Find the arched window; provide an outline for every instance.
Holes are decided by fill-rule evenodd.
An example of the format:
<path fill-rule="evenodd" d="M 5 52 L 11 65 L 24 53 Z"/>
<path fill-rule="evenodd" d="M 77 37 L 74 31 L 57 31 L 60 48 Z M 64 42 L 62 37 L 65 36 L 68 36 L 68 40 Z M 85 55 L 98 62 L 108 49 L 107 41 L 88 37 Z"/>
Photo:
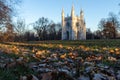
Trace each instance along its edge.
<path fill-rule="evenodd" d="M 76 25 L 78 27 L 81 25 L 77 22 Z"/>
<path fill-rule="evenodd" d="M 69 40 L 69 31 L 66 32 L 67 36 L 67 40 Z"/>
<path fill-rule="evenodd" d="M 66 26 L 68 26 L 69 28 L 70 25 L 69 21 L 68 23 L 67 21 Z"/>
<path fill-rule="evenodd" d="M 80 33 L 81 32 L 77 31 L 77 40 L 81 39 L 80 38 Z"/>

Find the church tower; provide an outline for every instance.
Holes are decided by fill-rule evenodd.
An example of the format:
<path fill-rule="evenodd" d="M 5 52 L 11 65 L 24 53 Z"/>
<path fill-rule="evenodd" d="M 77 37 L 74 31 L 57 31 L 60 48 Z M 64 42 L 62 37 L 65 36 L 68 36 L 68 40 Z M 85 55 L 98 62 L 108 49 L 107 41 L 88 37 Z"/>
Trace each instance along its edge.
<path fill-rule="evenodd" d="M 81 38 L 84 40 L 86 40 L 86 24 L 84 18 L 84 13 L 82 8 L 80 12 L 80 16 L 82 28 L 81 32 L 82 30 Z"/>
<path fill-rule="evenodd" d="M 72 40 L 74 40 L 76 35 L 75 34 L 76 30 L 75 23 L 75 19 L 74 21 L 75 17 L 74 5 L 72 5 L 71 16 L 71 21 L 72 33 Z"/>
<path fill-rule="evenodd" d="M 62 40 L 65 39 L 65 34 L 64 36 L 65 32 L 65 20 L 64 9 L 62 9 L 62 14 L 61 12 L 62 18 Z"/>
<path fill-rule="evenodd" d="M 69 16 L 65 17 L 64 11 L 62 8 L 62 14 L 61 15 L 62 19 L 61 23 L 62 21 L 62 40 L 86 40 L 86 25 L 84 19 L 84 14 L 82 9 L 80 12 L 80 16 L 76 16 L 75 13 L 74 6 L 72 6 L 71 12 L 71 16 Z"/>

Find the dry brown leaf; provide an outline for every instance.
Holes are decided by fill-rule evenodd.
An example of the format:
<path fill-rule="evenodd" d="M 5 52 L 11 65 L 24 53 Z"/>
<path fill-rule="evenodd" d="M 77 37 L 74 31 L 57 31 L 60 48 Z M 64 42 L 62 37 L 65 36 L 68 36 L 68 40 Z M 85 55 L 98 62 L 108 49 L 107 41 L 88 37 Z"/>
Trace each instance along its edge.
<path fill-rule="evenodd" d="M 7 68 L 11 68 L 16 66 L 16 62 L 12 62 L 12 63 L 6 65 Z"/>
<path fill-rule="evenodd" d="M 52 78 L 51 72 L 46 73 L 42 74 L 42 80 L 51 80 Z"/>

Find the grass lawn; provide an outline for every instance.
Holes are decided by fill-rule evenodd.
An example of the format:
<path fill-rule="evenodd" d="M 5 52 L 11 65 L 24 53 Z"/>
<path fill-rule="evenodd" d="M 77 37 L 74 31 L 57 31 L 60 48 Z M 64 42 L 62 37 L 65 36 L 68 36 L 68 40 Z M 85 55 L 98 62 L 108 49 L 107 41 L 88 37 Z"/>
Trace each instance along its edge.
<path fill-rule="evenodd" d="M 20 78 L 20 76 L 27 76 L 31 74 L 35 75 L 38 79 L 39 77 L 39 71 L 35 70 L 33 70 L 30 66 L 31 63 L 36 63 L 35 65 L 37 66 L 41 64 L 53 65 L 53 63 L 59 66 L 52 66 L 52 68 L 49 68 L 45 66 L 39 68 L 42 69 L 48 68 L 50 70 L 47 72 L 52 72 L 53 69 L 59 70 L 58 68 L 62 69 L 60 66 L 62 65 L 64 69 L 65 66 L 69 68 L 67 69 L 71 69 L 70 71 L 68 70 L 70 76 L 77 80 L 80 76 L 81 75 L 85 74 L 86 71 L 85 71 L 88 66 L 84 65 L 86 63 L 84 62 L 94 63 L 94 67 L 98 68 L 99 69 L 98 65 L 102 64 L 102 66 L 108 66 L 112 68 L 115 71 L 118 71 L 120 64 L 120 41 L 119 39 L 114 40 L 94 40 L 76 41 L 45 41 L 27 42 L 1 42 L 0 45 L 0 80 L 19 80 Z M 65 76 L 65 79 L 63 80 L 68 80 Z M 61 63 L 61 65 L 56 64 L 58 63 Z M 97 72 L 95 71 L 95 73 L 99 73 Z M 64 79 L 60 79 L 58 80 L 62 80 Z M 116 73 L 113 74 L 117 74 L 117 72 Z M 87 76 L 89 76 L 88 73 Z M 69 63 L 69 67 L 68 65 Z M 47 73 L 46 71 L 45 73 Z M 74 72 L 76 73 L 73 73 Z"/>

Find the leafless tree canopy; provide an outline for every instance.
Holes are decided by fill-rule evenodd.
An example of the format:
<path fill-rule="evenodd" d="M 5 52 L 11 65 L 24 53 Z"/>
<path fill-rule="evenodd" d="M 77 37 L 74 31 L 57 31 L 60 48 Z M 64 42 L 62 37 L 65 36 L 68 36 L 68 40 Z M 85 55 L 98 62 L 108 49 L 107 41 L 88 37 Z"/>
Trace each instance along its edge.
<path fill-rule="evenodd" d="M 14 12 L 16 12 L 15 8 L 17 5 L 18 4 L 19 4 L 21 0 L 0 0 L 0 29 L 3 29 L 3 27 L 5 31 L 1 32 L 0 33 L 1 35 L 0 36 L 4 36 L 1 38 L 4 42 L 5 39 L 11 41 L 12 37 L 16 35 L 14 35 L 14 30 L 12 21 L 12 17 L 17 13 Z"/>
<path fill-rule="evenodd" d="M 111 13 L 110 13 L 108 18 L 104 19 L 101 20 L 99 24 L 99 28 L 101 32 L 101 36 L 103 36 L 105 38 L 116 38 L 118 30 L 120 29 L 120 25 L 118 19 L 118 18 L 115 14 Z"/>
<path fill-rule="evenodd" d="M 43 18 L 40 18 L 34 23 L 33 24 L 34 29 L 36 32 L 39 39 L 40 40 L 52 40 L 61 39 L 61 25 L 60 24 L 56 24 L 52 21 L 51 21 L 46 18 L 42 17 Z"/>
<path fill-rule="evenodd" d="M 15 8 L 16 4 L 19 4 L 20 2 L 20 0 L 0 0 L 0 25 L 6 24 L 7 23 L 11 21 L 11 18 L 14 14 L 15 16 Z"/>

